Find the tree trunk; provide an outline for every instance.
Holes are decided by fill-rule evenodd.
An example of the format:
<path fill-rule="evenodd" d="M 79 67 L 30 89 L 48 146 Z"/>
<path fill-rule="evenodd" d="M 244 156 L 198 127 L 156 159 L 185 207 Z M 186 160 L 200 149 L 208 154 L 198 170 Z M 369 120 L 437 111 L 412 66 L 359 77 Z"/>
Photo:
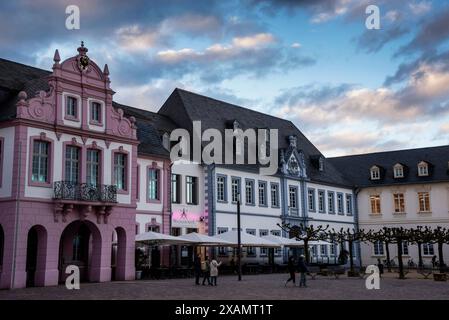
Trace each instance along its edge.
<path fill-rule="evenodd" d="M 350 270 L 353 274 L 354 270 L 353 255 L 353 242 L 354 241 L 350 240 L 348 242 L 349 247 L 350 263 Z"/>
<path fill-rule="evenodd" d="M 309 257 L 309 251 L 308 244 L 309 240 L 308 239 L 304 239 L 304 247 L 305 261 L 307 265 L 310 262 Z"/>
<path fill-rule="evenodd" d="M 347 255 L 344 255 L 345 249 L 344 245 L 344 241 L 341 241 L 340 243 L 341 251 L 340 249 L 339 260 L 340 260 L 339 263 L 340 264 L 344 265 L 345 263 L 345 258 L 343 258 Z"/>
<path fill-rule="evenodd" d="M 423 263 L 422 250 L 422 246 L 421 242 L 417 242 L 418 250 L 419 260 L 418 264 L 419 268 L 421 268 L 425 265 Z"/>
<path fill-rule="evenodd" d="M 391 272 L 390 254 L 389 249 L 389 242 L 386 241 L 385 243 L 386 251 L 387 266 L 388 272 Z"/>
<path fill-rule="evenodd" d="M 443 254 L 443 241 L 439 241 L 438 244 L 439 263 L 440 273 L 444 273 L 445 271 L 445 266 Z"/>
<path fill-rule="evenodd" d="M 403 251 L 402 240 L 398 240 L 397 244 L 398 250 L 398 259 L 399 275 L 399 279 L 405 279 L 404 271 L 403 267 L 403 263 L 402 259 Z"/>

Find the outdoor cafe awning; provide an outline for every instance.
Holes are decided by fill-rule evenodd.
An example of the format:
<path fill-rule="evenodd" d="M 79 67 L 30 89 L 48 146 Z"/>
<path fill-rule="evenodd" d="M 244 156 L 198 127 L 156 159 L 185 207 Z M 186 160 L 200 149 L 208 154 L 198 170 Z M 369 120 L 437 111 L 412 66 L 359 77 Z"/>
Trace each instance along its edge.
<path fill-rule="evenodd" d="M 303 241 L 299 241 L 293 238 L 292 239 L 286 238 L 280 236 L 272 235 L 265 235 L 267 236 L 262 236 L 262 238 L 278 244 L 285 247 L 300 247 L 304 246 L 304 245 Z"/>
<path fill-rule="evenodd" d="M 202 246 L 232 246 L 232 243 L 228 241 L 214 237 L 194 232 L 176 237 L 176 238 L 183 240 L 191 241 L 197 245 Z"/>
<path fill-rule="evenodd" d="M 263 238 L 252 235 L 242 231 L 241 234 L 241 245 L 244 247 L 281 247 L 279 244 Z M 215 236 L 215 238 L 221 239 L 232 243 L 232 246 L 238 246 L 238 234 L 237 230 L 232 230 L 234 231 L 229 231 Z"/>
<path fill-rule="evenodd" d="M 150 231 L 148 232 L 136 235 L 135 240 L 136 242 L 141 243 L 153 245 L 175 245 L 190 244 L 194 244 L 194 242 L 189 240 L 183 239 L 169 235 Z"/>

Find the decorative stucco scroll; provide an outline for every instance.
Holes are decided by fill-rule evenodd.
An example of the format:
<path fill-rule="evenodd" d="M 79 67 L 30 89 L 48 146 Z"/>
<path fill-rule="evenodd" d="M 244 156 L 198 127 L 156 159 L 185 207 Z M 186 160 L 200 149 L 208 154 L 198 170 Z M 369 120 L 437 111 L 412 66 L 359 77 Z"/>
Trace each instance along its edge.
<path fill-rule="evenodd" d="M 17 112 L 17 117 L 20 118 L 41 121 L 47 123 L 54 123 L 55 119 L 54 96 L 54 88 L 52 84 L 50 84 L 50 90 L 47 92 L 43 91 L 39 91 L 36 96 L 27 100 L 27 96 L 26 92 L 22 91 L 18 93 Z"/>

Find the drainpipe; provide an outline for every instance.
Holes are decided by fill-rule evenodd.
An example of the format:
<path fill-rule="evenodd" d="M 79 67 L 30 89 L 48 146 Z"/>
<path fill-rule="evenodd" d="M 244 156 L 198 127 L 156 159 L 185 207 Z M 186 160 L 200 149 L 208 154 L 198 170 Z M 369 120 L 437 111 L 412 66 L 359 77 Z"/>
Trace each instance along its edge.
<path fill-rule="evenodd" d="M 15 222 L 13 248 L 13 254 L 12 267 L 11 274 L 12 274 L 10 287 L 14 289 L 15 278 L 16 266 L 17 244 L 18 239 L 19 219 L 19 209 L 20 203 L 19 198 L 20 192 L 21 172 L 21 155 L 22 143 L 20 140 L 18 147 L 18 153 L 19 155 L 18 164 L 17 164 L 19 169 L 18 172 L 18 184 L 16 192 L 15 216 Z"/>

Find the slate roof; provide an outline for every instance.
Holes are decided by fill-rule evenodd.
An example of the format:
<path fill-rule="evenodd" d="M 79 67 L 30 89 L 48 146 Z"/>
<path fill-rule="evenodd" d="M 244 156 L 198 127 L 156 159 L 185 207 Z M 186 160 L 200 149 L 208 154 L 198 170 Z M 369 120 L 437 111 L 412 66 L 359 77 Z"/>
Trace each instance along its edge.
<path fill-rule="evenodd" d="M 201 120 L 202 128 L 203 131 L 208 128 L 214 128 L 223 132 L 236 119 L 241 126 L 242 130 L 249 128 L 260 129 L 266 128 L 273 129 L 278 129 L 280 149 L 287 149 L 289 145 L 288 136 L 293 135 L 297 136 L 297 143 L 298 149 L 304 153 L 307 169 L 307 174 L 313 181 L 346 186 L 351 185 L 330 163 L 325 163 L 325 171 L 320 172 L 316 166 L 312 165 L 312 159 L 317 156 L 321 155 L 320 151 L 315 147 L 291 121 L 286 120 L 249 109 L 177 88 L 173 92 L 158 112 L 170 118 L 181 127 L 192 130 L 191 125 L 192 121 Z M 233 165 L 230 169 L 235 168 L 246 169 L 253 172 L 257 165 Z"/>
<path fill-rule="evenodd" d="M 16 118 L 16 108 L 17 96 L 20 91 L 25 91 L 29 98 L 34 96 L 40 90 L 48 91 L 49 87 L 46 78 L 52 72 L 0 58 L 0 121 L 4 121 Z M 140 143 L 138 149 L 139 154 L 154 155 L 168 157 L 169 153 L 162 145 L 161 136 L 165 131 L 172 131 L 174 124 L 167 118 L 159 114 L 112 102 L 115 108 L 122 108 L 126 116 L 135 116 L 137 124 L 137 133 Z"/>
<path fill-rule="evenodd" d="M 16 103 L 18 98 L 17 95 L 20 91 L 25 91 L 29 97 L 33 97 L 39 90 L 48 90 L 48 85 L 45 79 L 51 72 L 12 61 L 0 58 L 0 104 L 1 108 L 0 113 L 0 121 L 12 119 L 16 117 Z"/>
<path fill-rule="evenodd" d="M 164 133 L 169 133 L 177 127 L 168 117 L 152 112 L 113 102 L 113 107 L 123 109 L 125 117 L 135 116 L 138 130 L 137 131 L 137 137 L 140 143 L 138 147 L 138 154 L 153 155 L 161 156 L 166 158 L 169 157 L 169 151 L 163 147 L 161 138 Z"/>
<path fill-rule="evenodd" d="M 441 146 L 437 147 L 431 147 L 414 149 L 390 151 L 331 158 L 326 159 L 331 163 L 356 187 L 368 187 L 380 185 L 394 185 L 416 183 L 439 182 L 444 182 L 449 181 L 448 160 L 449 162 L 449 146 Z M 429 176 L 422 177 L 418 176 L 418 164 L 422 161 L 426 161 L 429 165 Z M 394 178 L 393 166 L 398 163 L 405 166 L 405 178 Z M 374 165 L 381 167 L 381 180 L 370 180 L 370 168 Z"/>

